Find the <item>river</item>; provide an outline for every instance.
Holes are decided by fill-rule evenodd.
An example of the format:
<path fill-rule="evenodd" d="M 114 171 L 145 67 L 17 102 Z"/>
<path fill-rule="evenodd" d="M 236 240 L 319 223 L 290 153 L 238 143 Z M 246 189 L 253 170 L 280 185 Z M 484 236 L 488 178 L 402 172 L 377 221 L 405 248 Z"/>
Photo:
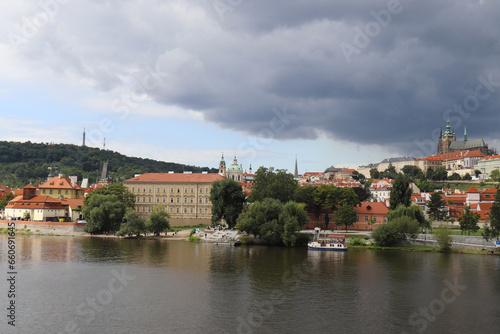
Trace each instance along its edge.
<path fill-rule="evenodd" d="M 0 287 L 1 314 L 0 333 L 498 333 L 500 329 L 500 256 L 426 253 L 397 251 L 354 250 L 342 253 L 260 246 L 231 247 L 181 241 L 149 240 L 128 240 L 94 237 L 38 236 L 16 236 L 15 298 L 9 298 L 8 293 L 12 286 L 9 281 L 7 235 L 1 235 L 0 240 L 2 277 Z M 9 304 L 13 299 L 15 304 L 15 327 L 8 324 Z"/>

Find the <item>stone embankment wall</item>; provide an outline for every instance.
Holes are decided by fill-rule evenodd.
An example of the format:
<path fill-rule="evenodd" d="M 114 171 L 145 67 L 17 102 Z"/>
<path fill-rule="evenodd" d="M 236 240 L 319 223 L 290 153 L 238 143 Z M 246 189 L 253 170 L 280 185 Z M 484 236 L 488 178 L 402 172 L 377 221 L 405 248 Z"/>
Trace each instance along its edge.
<path fill-rule="evenodd" d="M 471 249 L 478 250 L 486 249 L 487 250 L 492 250 L 496 249 L 495 242 L 494 240 L 487 241 L 481 236 L 452 235 L 452 247 L 455 248 Z M 434 235 L 430 234 L 419 234 L 415 240 L 410 240 L 411 244 L 419 245 L 434 246 L 438 247 L 437 243 L 434 238 Z"/>
<path fill-rule="evenodd" d="M 74 223 L 66 223 L 46 222 L 18 221 L 4 220 L 0 220 L 0 228 L 8 228 L 8 223 L 15 223 L 15 229 L 19 231 L 25 230 L 29 229 L 32 234 L 44 234 L 67 235 L 82 235 L 86 234 L 84 230 L 86 224 Z"/>

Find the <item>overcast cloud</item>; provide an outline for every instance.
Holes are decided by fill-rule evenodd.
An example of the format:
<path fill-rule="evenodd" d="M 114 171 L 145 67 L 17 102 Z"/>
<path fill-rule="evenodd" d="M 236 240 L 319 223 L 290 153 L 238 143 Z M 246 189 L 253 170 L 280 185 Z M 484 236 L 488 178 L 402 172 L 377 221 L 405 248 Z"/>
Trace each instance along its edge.
<path fill-rule="evenodd" d="M 154 100 L 162 105 L 202 114 L 204 119 L 222 128 L 257 136 L 264 136 L 277 112 L 285 116 L 286 126 L 272 133 L 275 139 L 315 139 L 319 134 L 360 145 L 372 144 L 393 148 L 396 153 L 424 155 L 434 154 L 435 146 L 430 145 L 449 113 L 458 138 L 462 140 L 463 124 L 467 125 L 469 138 L 483 137 L 492 144 L 498 137 L 500 90 L 500 2 L 496 0 L 386 1 L 277 0 L 117 1 L 61 1 L 43 0 L 44 8 L 38 2 L 24 1 L 0 5 L 2 24 L 1 43 L 13 45 L 20 58 L 34 67 L 47 69 L 61 77 L 69 77 L 100 92 L 132 91 L 135 98 Z M 39 16 L 38 26 L 28 34 L 27 26 Z M 53 17 L 43 25 L 44 12 Z M 466 103 L 462 111 L 452 106 Z M 141 111 L 129 107 L 131 113 Z"/>

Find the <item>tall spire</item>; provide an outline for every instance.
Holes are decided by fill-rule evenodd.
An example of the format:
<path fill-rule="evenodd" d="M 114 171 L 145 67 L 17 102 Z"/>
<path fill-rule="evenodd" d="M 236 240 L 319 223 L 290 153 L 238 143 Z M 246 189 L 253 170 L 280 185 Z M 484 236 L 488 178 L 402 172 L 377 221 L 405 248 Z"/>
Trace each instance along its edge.
<path fill-rule="evenodd" d="M 466 126 L 464 126 L 464 143 L 467 142 L 467 133 Z"/>
<path fill-rule="evenodd" d="M 82 146 L 86 146 L 85 141 L 86 131 L 85 133 L 85 128 L 84 126 L 83 135 L 83 142 Z"/>
<path fill-rule="evenodd" d="M 295 161 L 295 166 L 294 175 L 295 179 L 298 179 L 298 168 L 297 159 L 297 155 Z"/>

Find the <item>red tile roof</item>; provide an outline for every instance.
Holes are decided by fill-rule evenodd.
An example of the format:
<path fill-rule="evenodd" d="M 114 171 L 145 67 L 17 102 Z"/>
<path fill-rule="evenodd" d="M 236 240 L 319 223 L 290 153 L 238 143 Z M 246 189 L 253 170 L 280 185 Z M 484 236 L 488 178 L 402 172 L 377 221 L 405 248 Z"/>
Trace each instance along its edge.
<path fill-rule="evenodd" d="M 81 189 L 81 187 L 76 183 L 72 186 L 72 181 L 67 177 L 62 177 L 56 176 L 47 181 L 39 186 L 39 188 L 58 189 Z"/>
<path fill-rule="evenodd" d="M 387 214 L 389 210 L 387 206 L 382 202 L 361 202 L 361 206 L 355 206 L 354 208 L 358 214 L 372 214 L 383 215 L 387 215 Z"/>

